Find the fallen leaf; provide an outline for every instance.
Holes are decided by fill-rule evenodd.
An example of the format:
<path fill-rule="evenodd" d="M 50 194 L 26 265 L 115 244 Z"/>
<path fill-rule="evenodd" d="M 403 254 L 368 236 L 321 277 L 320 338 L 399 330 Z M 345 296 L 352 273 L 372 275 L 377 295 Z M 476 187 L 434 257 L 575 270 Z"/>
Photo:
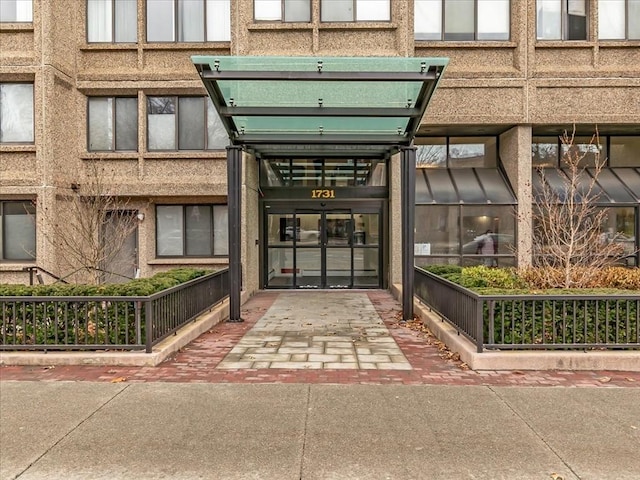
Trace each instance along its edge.
<path fill-rule="evenodd" d="M 556 473 L 551 473 L 550 476 L 553 480 L 563 480 L 563 477 L 560 475 Z"/>
<path fill-rule="evenodd" d="M 628 377 L 625 379 L 630 382 L 635 382 L 635 379 Z"/>
<path fill-rule="evenodd" d="M 117 377 L 113 379 L 112 379 L 110 383 L 119 383 L 124 382 L 128 379 L 125 377 Z"/>
<path fill-rule="evenodd" d="M 524 375 L 524 372 L 517 370 L 512 372 L 512 373 L 516 375 Z"/>
<path fill-rule="evenodd" d="M 606 383 L 611 381 L 611 377 L 610 377 L 604 376 L 606 377 L 600 377 L 598 380 L 603 383 Z"/>
<path fill-rule="evenodd" d="M 50 366 L 46 366 L 42 368 L 45 370 L 53 369 L 56 367 L 52 365 Z"/>

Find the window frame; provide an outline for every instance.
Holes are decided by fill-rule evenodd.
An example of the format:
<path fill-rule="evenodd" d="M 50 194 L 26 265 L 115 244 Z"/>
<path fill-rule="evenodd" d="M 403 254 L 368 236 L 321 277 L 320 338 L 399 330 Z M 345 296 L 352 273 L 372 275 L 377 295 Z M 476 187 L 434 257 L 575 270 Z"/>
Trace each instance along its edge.
<path fill-rule="evenodd" d="M 591 11 L 590 10 L 590 0 L 584 0 L 585 12 L 585 38 L 575 39 L 566 38 L 570 35 L 569 28 L 569 0 L 558 0 L 560 3 L 560 38 L 546 38 L 539 36 L 539 32 L 538 28 L 539 24 L 538 13 L 538 3 L 546 0 L 536 0 L 535 9 L 536 7 L 536 42 L 581 42 L 589 41 L 591 33 L 590 24 Z"/>
<path fill-rule="evenodd" d="M 532 168 L 553 168 L 551 169 L 565 168 L 562 162 L 565 152 L 561 138 L 561 135 L 543 135 L 533 134 L 531 141 L 531 150 Z M 553 165 L 548 165 L 536 164 L 533 162 L 534 158 L 534 152 L 533 151 L 534 145 L 539 145 L 540 143 L 533 140 L 542 138 L 555 139 L 555 142 L 545 142 L 544 145 L 556 145 L 556 157 Z M 600 157 L 603 168 L 608 168 L 612 166 L 611 161 L 610 140 L 612 136 L 632 137 L 632 135 L 599 135 L 598 138 L 600 147 Z M 582 135 L 576 134 L 575 139 L 581 139 L 592 138 L 588 135 Z M 588 145 L 588 143 L 582 142 L 578 142 L 573 145 Z M 585 167 L 592 168 L 590 163 Z"/>
<path fill-rule="evenodd" d="M 87 99 L 87 108 L 86 115 L 87 120 L 86 143 L 87 152 L 139 152 L 139 133 L 140 129 L 139 122 L 139 102 L 137 96 L 89 96 Z M 90 147 L 91 143 L 91 125 L 90 104 L 92 99 L 113 99 L 113 106 L 111 114 L 113 133 L 111 143 L 111 148 L 106 150 L 100 149 L 93 149 Z M 136 101 L 135 117 L 136 131 L 136 145 L 135 149 L 118 149 L 117 146 L 117 99 L 135 99 Z"/>
<path fill-rule="evenodd" d="M 171 44 L 176 43 L 201 43 L 224 42 L 230 42 L 230 39 L 224 39 L 208 40 L 208 20 L 207 9 L 210 1 L 225 1 L 228 9 L 231 10 L 231 2 L 234 0 L 201 0 L 203 8 L 202 20 L 203 24 L 203 36 L 202 40 L 180 40 L 179 35 L 178 12 L 179 14 L 178 5 L 180 0 L 167 0 L 172 2 L 173 6 L 173 36 L 174 40 L 149 40 L 149 17 L 148 13 L 149 9 L 149 0 L 145 0 L 144 6 L 145 30 L 145 42 L 148 43 Z M 231 35 L 231 31 L 229 30 L 229 38 Z"/>
<path fill-rule="evenodd" d="M 478 9 L 478 5 L 481 0 L 473 0 L 473 23 L 474 21 L 473 39 L 466 39 L 462 40 L 445 38 L 446 34 L 446 5 L 448 0 L 440 0 L 440 18 L 439 22 L 440 30 L 440 39 L 419 38 L 416 36 L 415 13 L 415 0 L 414 3 L 414 41 L 425 42 L 510 42 L 512 31 L 511 27 L 512 19 L 513 0 L 508 0 L 508 30 L 506 39 L 495 39 L 479 38 Z"/>
<path fill-rule="evenodd" d="M 146 150 L 149 152 L 210 152 L 223 151 L 227 147 L 217 148 L 210 148 L 208 144 L 209 142 L 209 105 L 211 102 L 210 96 L 188 95 L 146 95 Z M 151 131 L 149 119 L 150 114 L 149 103 L 151 98 L 173 98 L 175 101 L 175 129 L 174 142 L 175 148 L 171 149 L 160 149 L 150 148 L 150 135 Z M 204 138 L 204 149 L 190 149 L 180 148 L 180 98 L 195 98 L 203 100 L 204 114 L 203 132 Z M 216 108 L 212 106 L 212 112 L 217 116 Z"/>
<path fill-rule="evenodd" d="M 37 257 L 37 234 L 35 221 L 34 222 L 33 233 L 33 238 L 32 238 L 34 249 L 32 256 L 20 258 L 6 258 L 6 242 L 8 234 L 8 229 L 5 224 L 6 213 L 5 212 L 7 204 L 29 204 L 33 211 L 34 212 L 30 212 L 25 209 L 25 216 L 33 216 L 34 220 L 35 220 L 36 212 L 36 207 L 33 201 L 27 200 L 0 200 L 0 263 L 22 263 L 26 262 L 31 263 L 36 261 Z"/>
<path fill-rule="evenodd" d="M 320 0 L 320 22 L 323 23 L 333 24 L 338 23 L 390 23 L 392 20 L 392 8 L 391 6 L 392 0 L 386 0 L 388 5 L 388 19 L 384 20 L 358 20 L 358 11 L 357 7 L 358 1 L 377 1 L 375 0 L 349 0 L 353 2 L 353 20 L 323 20 L 323 6 L 325 2 L 331 0 Z"/>
<path fill-rule="evenodd" d="M 35 145 L 36 130 L 35 126 L 36 122 L 35 114 L 36 94 L 34 82 L 11 82 L 0 82 L 0 103 L 2 98 L 1 90 L 4 85 L 31 85 L 31 91 L 31 128 L 30 133 L 32 138 L 29 140 L 3 141 L 0 136 L 0 145 Z M 1 102 L 0 105 L 0 135 L 2 131 L 2 117 Z"/>
<path fill-rule="evenodd" d="M 16 19 L 12 20 L 1 20 L 1 16 L 0 19 L 0 24 L 9 23 L 17 23 L 26 24 L 33 23 L 33 0 L 22 0 L 21 3 L 24 3 L 29 2 L 30 7 L 30 19 L 28 20 L 20 20 Z M 13 4 L 17 6 L 19 0 L 13 0 Z"/>
<path fill-rule="evenodd" d="M 85 22 L 86 32 L 85 39 L 88 44 L 137 44 L 139 38 L 138 23 L 137 0 L 135 3 L 136 7 L 135 30 L 135 40 L 131 41 L 120 41 L 116 40 L 116 22 L 117 24 L 116 6 L 117 0 L 106 0 L 111 2 L 111 40 L 89 40 L 89 33 L 90 28 L 89 23 L 89 3 L 96 0 L 86 0 L 85 6 L 86 8 Z"/>
<path fill-rule="evenodd" d="M 223 258 L 228 257 L 228 237 L 227 244 L 226 253 L 222 254 L 216 254 L 215 220 L 215 216 L 216 207 L 227 207 L 227 215 L 228 213 L 228 204 L 212 204 L 195 203 L 193 204 L 155 204 L 155 257 L 160 259 L 173 258 Z M 158 226 L 158 213 L 159 207 L 181 207 L 182 214 L 181 237 L 183 255 L 177 255 L 173 254 L 167 255 L 159 254 L 160 248 L 159 242 L 160 234 Z M 210 228 L 211 226 L 210 238 L 209 253 L 204 255 L 200 254 L 189 254 L 187 251 L 187 209 L 191 207 L 205 207 L 209 209 L 210 213 Z"/>

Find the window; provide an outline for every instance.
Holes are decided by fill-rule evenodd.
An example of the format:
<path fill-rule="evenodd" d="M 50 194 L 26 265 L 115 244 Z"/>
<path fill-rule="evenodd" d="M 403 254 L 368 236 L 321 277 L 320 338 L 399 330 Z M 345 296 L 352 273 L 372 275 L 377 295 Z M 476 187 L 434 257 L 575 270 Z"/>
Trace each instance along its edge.
<path fill-rule="evenodd" d="M 227 134 L 217 113 L 209 97 L 182 97 L 169 96 L 165 97 L 148 97 L 148 147 L 149 151 L 158 150 L 187 150 L 224 149 L 229 143 Z"/>
<path fill-rule="evenodd" d="M 510 0 L 415 0 L 414 23 L 415 39 L 422 40 L 468 41 L 479 40 L 510 40 Z"/>
<path fill-rule="evenodd" d="M 33 84 L 23 83 L 2 83 L 0 86 L 0 143 L 32 143 L 34 140 L 34 111 Z"/>
<path fill-rule="evenodd" d="M 640 40 L 640 0 L 598 0 L 598 37 L 602 40 Z"/>
<path fill-rule="evenodd" d="M 147 0 L 146 4 L 147 20 L 147 42 L 187 42 L 226 41 L 230 40 L 230 0 Z"/>
<path fill-rule="evenodd" d="M 87 38 L 88 42 L 100 42 L 135 43 L 137 40 L 137 4 L 136 0 L 88 0 L 87 5 Z"/>
<path fill-rule="evenodd" d="M 579 163 L 579 167 L 594 167 L 597 162 L 606 162 L 607 156 L 607 137 L 599 137 L 599 145 L 594 138 L 589 136 L 578 136 L 576 135 L 573 140 L 573 145 L 571 150 L 568 145 L 563 144 L 559 136 L 534 136 L 532 139 L 532 167 L 537 168 L 561 168 L 566 166 L 566 162 L 562 159 L 569 152 L 582 158 Z"/>
<path fill-rule="evenodd" d="M 273 21 L 296 22 L 311 22 L 311 15 L 310 0 L 254 0 L 254 19 L 258 21 Z"/>
<path fill-rule="evenodd" d="M 321 22 L 342 22 L 365 21 L 390 21 L 391 17 L 390 4 L 390 0 L 321 0 Z"/>
<path fill-rule="evenodd" d="M 138 139 L 138 115 L 137 98 L 103 97 L 90 97 L 88 101 L 88 151 L 137 151 Z"/>
<path fill-rule="evenodd" d="M 35 213 L 35 206 L 29 201 L 0 201 L 0 260 L 8 260 L 12 261 L 25 260 L 31 260 L 35 259 L 36 246 L 34 217 Z"/>
<path fill-rule="evenodd" d="M 537 39 L 542 40 L 587 40 L 587 0 L 537 0 Z"/>
<path fill-rule="evenodd" d="M 226 205 L 159 205 L 156 209 L 156 253 L 158 257 L 182 257 L 186 256 L 207 257 L 222 255 L 228 255 L 228 210 Z"/>
<path fill-rule="evenodd" d="M 471 168 L 475 167 L 484 168 L 497 167 L 497 137 L 425 137 L 416 139 L 416 162 L 417 168 Z"/>
<path fill-rule="evenodd" d="M 0 22 L 32 22 L 33 17 L 32 0 L 0 0 Z"/>
<path fill-rule="evenodd" d="M 609 158 L 610 166 L 615 167 L 640 167 L 640 136 L 612 136 L 610 139 Z"/>

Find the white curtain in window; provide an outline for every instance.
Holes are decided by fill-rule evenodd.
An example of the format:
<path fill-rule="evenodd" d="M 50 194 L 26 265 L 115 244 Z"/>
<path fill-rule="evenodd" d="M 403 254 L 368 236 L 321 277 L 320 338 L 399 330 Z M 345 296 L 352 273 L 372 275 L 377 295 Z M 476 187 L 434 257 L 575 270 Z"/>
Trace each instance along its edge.
<path fill-rule="evenodd" d="M 216 110 L 210 98 L 208 98 L 207 115 L 207 149 L 215 149 L 224 150 L 230 143 L 228 135 Z"/>
<path fill-rule="evenodd" d="M 33 14 L 32 0 L 16 0 L 16 21 L 21 22 L 32 22 Z"/>
<path fill-rule="evenodd" d="M 183 0 L 178 3 L 178 41 L 187 42 L 200 42 L 204 41 L 204 0 Z"/>
<path fill-rule="evenodd" d="M 230 41 L 231 37 L 231 26 L 230 28 L 231 13 L 230 0 L 207 0 L 206 18 L 207 34 L 207 41 Z"/>
<path fill-rule="evenodd" d="M 321 21 L 323 22 L 354 21 L 354 16 L 353 8 L 354 6 L 354 0 L 321 0 Z"/>
<path fill-rule="evenodd" d="M 284 0 L 285 14 L 284 22 L 311 22 L 311 7 L 310 0 Z"/>
<path fill-rule="evenodd" d="M 442 40 L 442 0 L 415 0 L 414 21 L 414 26 L 415 38 L 419 40 Z"/>
<path fill-rule="evenodd" d="M 180 205 L 172 206 L 157 206 L 156 213 L 156 232 L 157 236 L 156 247 L 157 245 L 156 255 L 161 256 L 180 256 L 184 255 L 183 233 L 184 226 L 183 219 L 183 207 Z"/>
<path fill-rule="evenodd" d="M 628 5 L 628 40 L 640 40 L 640 0 L 629 0 Z"/>
<path fill-rule="evenodd" d="M 34 124 L 33 109 L 34 105 L 32 84 L 0 84 L 0 142 L 34 142 Z"/>
<path fill-rule="evenodd" d="M 229 251 L 228 244 L 228 209 L 227 205 L 216 205 L 213 207 L 214 227 L 214 255 L 228 255 Z"/>
<path fill-rule="evenodd" d="M 88 111 L 89 117 L 89 151 L 113 150 L 113 98 L 90 98 Z"/>
<path fill-rule="evenodd" d="M 444 39 L 453 41 L 460 40 L 473 40 L 475 35 L 474 16 L 474 0 L 445 0 L 445 16 Z"/>
<path fill-rule="evenodd" d="M 134 43 L 137 41 L 137 7 L 136 0 L 115 0 L 115 42 Z"/>
<path fill-rule="evenodd" d="M 282 0 L 254 0 L 254 16 L 255 20 L 268 21 L 277 21 L 282 19 Z"/>
<path fill-rule="evenodd" d="M 154 42 L 175 41 L 175 22 L 174 15 L 175 13 L 173 0 L 147 0 L 147 42 Z"/>
<path fill-rule="evenodd" d="M 356 0 L 356 21 L 390 21 L 390 0 Z"/>
<path fill-rule="evenodd" d="M 176 146 L 176 113 L 175 97 L 148 97 L 148 146 L 149 150 L 175 150 Z"/>
<path fill-rule="evenodd" d="M 112 0 L 88 0 L 87 9 L 87 38 L 88 42 L 110 42 L 113 40 L 112 33 Z"/>
<path fill-rule="evenodd" d="M 598 35 L 599 39 L 625 39 L 625 0 L 599 0 L 598 5 Z"/>
<path fill-rule="evenodd" d="M 477 9 L 477 40 L 509 40 L 510 34 L 510 0 L 478 0 Z"/>
<path fill-rule="evenodd" d="M 561 4 L 561 0 L 537 0 L 537 39 L 552 40 L 557 40 L 561 39 L 561 25 L 562 21 Z"/>

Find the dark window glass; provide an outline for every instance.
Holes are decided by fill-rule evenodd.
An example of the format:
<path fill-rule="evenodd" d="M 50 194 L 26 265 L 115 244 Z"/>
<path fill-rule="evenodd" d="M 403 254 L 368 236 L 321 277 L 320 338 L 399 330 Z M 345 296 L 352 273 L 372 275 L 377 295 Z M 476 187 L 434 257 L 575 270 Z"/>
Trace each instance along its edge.
<path fill-rule="evenodd" d="M 226 205 L 159 205 L 156 209 L 156 256 L 161 257 L 208 257 L 228 254 L 228 211 Z"/>
<path fill-rule="evenodd" d="M 0 260 L 18 261 L 23 260 L 31 261 L 35 259 L 36 251 L 35 208 L 30 201 L 10 201 L 5 202 L 0 202 Z"/>

